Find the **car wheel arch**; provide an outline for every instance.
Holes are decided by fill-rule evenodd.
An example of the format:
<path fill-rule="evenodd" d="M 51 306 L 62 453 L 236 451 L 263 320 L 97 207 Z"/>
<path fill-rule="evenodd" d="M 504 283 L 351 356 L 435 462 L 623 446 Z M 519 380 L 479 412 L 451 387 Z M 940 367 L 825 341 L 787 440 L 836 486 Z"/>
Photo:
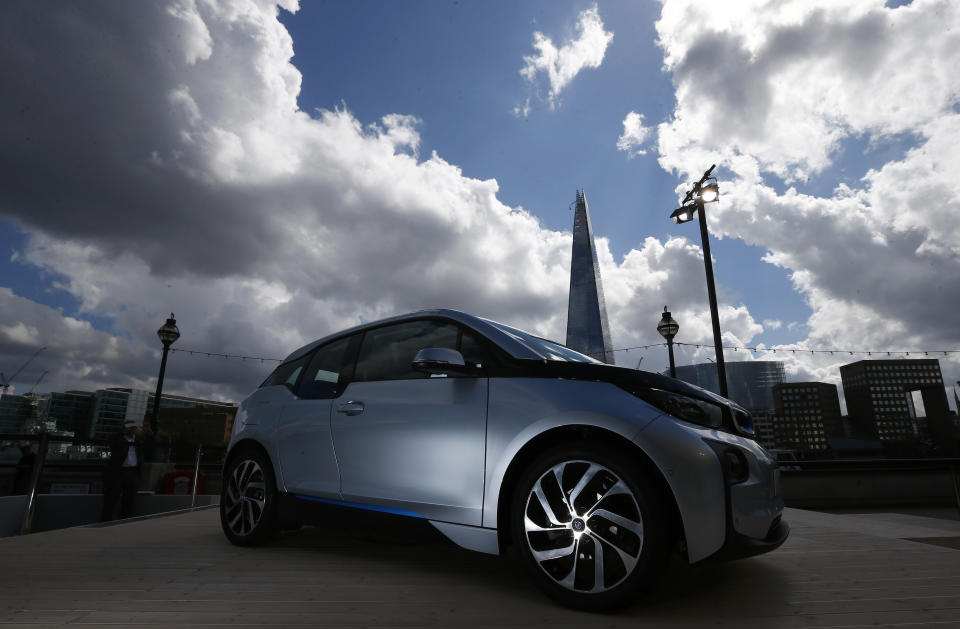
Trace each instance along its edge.
<path fill-rule="evenodd" d="M 252 449 L 256 450 L 263 454 L 270 463 L 274 476 L 274 480 L 277 485 L 276 489 L 280 491 L 281 487 L 279 471 L 273 457 L 265 446 L 261 442 L 251 438 L 244 438 L 231 446 L 223 464 L 223 469 L 226 470 L 230 463 L 240 454 L 245 450 Z"/>
<path fill-rule="evenodd" d="M 638 462 L 644 470 L 648 472 L 656 487 L 670 510 L 668 516 L 671 527 L 681 538 L 683 534 L 682 520 L 675 496 L 662 472 L 641 447 L 618 434 L 607 429 L 588 425 L 568 425 L 554 428 L 543 432 L 534 437 L 521 447 L 508 466 L 500 487 L 497 506 L 497 524 L 499 544 L 501 554 L 512 543 L 510 527 L 510 504 L 514 489 L 525 469 L 545 450 L 563 444 L 588 442 L 593 443 L 600 443 L 637 457 Z"/>

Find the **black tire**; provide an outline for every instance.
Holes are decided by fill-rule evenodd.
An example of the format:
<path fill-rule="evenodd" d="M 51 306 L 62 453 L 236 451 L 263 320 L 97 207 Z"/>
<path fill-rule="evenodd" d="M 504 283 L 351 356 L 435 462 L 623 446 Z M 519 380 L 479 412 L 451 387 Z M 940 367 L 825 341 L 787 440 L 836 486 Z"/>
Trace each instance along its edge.
<path fill-rule="evenodd" d="M 220 515 L 223 532 L 231 543 L 240 546 L 250 546 L 264 543 L 274 538 L 279 533 L 278 495 L 272 466 L 267 456 L 257 448 L 245 447 L 232 455 L 224 473 L 220 502 Z"/>
<path fill-rule="evenodd" d="M 654 578 L 662 574 L 674 539 L 668 528 L 669 516 L 657 484 L 646 475 L 636 460 L 612 448 L 583 443 L 558 446 L 545 452 L 529 465 L 514 488 L 510 517 L 512 538 L 522 561 L 535 582 L 546 594 L 566 606 L 589 611 L 610 611 L 634 602 Z"/>

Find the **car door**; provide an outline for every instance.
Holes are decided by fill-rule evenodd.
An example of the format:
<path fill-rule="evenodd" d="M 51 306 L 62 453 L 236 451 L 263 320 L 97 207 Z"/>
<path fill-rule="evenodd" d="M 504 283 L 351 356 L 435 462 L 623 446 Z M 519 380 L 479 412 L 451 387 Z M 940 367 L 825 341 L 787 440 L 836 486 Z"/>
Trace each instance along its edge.
<path fill-rule="evenodd" d="M 360 334 L 327 343 L 314 351 L 295 391 L 298 398 L 283 405 L 278 428 L 277 441 L 284 485 L 289 492 L 339 499 L 340 485 L 339 472 L 333 447 L 330 425 L 331 405 L 333 400 L 342 390 L 346 368 L 352 366 Z"/>
<path fill-rule="evenodd" d="M 384 507 L 437 520 L 476 525 L 481 523 L 483 494 L 487 392 L 488 380 L 483 374 L 475 337 L 452 322 L 440 320 L 421 320 L 398 323 L 366 331 L 359 350 L 353 378 L 333 405 L 332 433 L 341 473 L 341 490 L 344 500 Z M 427 374 L 414 370 L 411 363 L 419 349 L 442 347 L 467 351 L 471 375 Z"/>

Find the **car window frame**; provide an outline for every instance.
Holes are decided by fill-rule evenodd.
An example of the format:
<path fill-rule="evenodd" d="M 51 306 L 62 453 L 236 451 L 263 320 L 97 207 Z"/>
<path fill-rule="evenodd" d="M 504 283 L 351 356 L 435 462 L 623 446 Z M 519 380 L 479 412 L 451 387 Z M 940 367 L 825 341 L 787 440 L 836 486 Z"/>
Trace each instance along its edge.
<path fill-rule="evenodd" d="M 276 367 L 258 388 L 262 388 L 270 386 L 283 386 L 295 394 L 306 370 L 305 367 L 309 365 L 309 360 L 310 354 L 280 364 Z M 281 382 L 270 383 L 276 373 L 283 368 L 296 363 L 302 363 L 300 366 L 300 371 L 295 381 L 292 386 L 285 381 Z"/>
<path fill-rule="evenodd" d="M 470 367 L 470 373 L 448 373 L 445 377 L 454 378 L 480 378 L 487 377 L 488 364 L 497 360 L 492 347 L 492 342 L 482 333 L 453 319 L 435 316 L 395 321 L 369 328 L 362 331 L 362 339 L 356 347 L 349 379 L 346 384 L 354 382 L 394 382 L 408 380 L 430 379 L 430 375 L 423 378 L 398 378 L 375 380 L 357 380 L 355 376 L 361 349 L 368 333 L 390 327 L 428 321 L 434 321 L 454 326 L 457 331 L 457 351 L 462 354 L 462 344 L 464 331 L 473 336 L 484 355 L 484 359 L 480 368 Z"/>
<path fill-rule="evenodd" d="M 298 398 L 305 399 L 335 399 L 341 396 L 348 385 L 352 380 L 356 364 L 357 356 L 364 336 L 364 332 L 356 332 L 332 339 L 311 351 L 303 357 L 307 359 L 306 367 L 301 373 L 294 391 Z M 304 395 L 303 383 L 316 354 L 329 346 L 344 340 L 349 340 L 350 344 L 346 349 L 340 375 L 338 379 L 335 395 L 331 396 Z"/>

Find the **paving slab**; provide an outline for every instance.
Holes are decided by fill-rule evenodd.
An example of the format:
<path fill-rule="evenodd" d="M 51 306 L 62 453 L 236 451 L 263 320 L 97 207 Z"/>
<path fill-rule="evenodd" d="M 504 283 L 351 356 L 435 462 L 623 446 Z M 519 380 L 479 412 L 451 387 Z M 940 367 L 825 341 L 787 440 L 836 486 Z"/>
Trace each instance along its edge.
<path fill-rule="evenodd" d="M 240 548 L 230 545 L 220 531 L 216 509 L 97 528 L 74 528 L 0 540 L 0 628 L 27 627 L 415 627 L 735 627 L 739 629 L 890 627 L 960 627 L 960 550 L 931 542 L 960 537 L 960 523 L 898 514 L 836 515 L 789 509 L 784 514 L 794 530 L 785 545 L 774 553 L 730 563 L 688 566 L 676 559 L 655 589 L 625 611 L 600 615 L 572 611 L 554 605 L 529 582 L 515 559 L 468 552 L 440 539 L 416 537 L 384 538 L 351 532 L 305 527 L 261 548 Z"/>

